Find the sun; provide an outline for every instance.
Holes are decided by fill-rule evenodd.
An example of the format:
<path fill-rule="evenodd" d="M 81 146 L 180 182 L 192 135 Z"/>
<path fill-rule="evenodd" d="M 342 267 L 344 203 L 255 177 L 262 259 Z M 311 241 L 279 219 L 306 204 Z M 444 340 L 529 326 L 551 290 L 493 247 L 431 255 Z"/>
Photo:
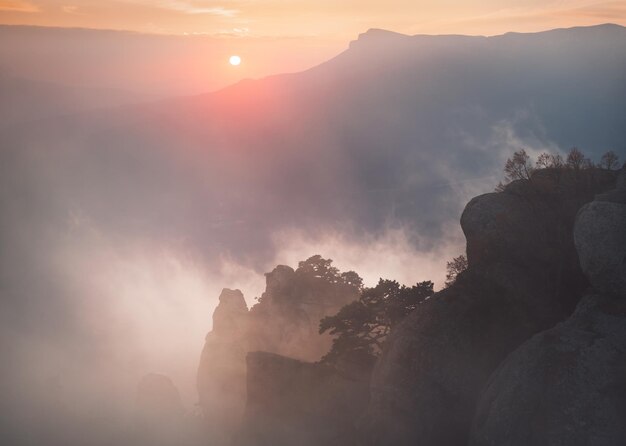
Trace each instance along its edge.
<path fill-rule="evenodd" d="M 241 64 L 241 60 L 240 56 L 234 55 L 232 55 L 229 59 L 229 63 L 234 66 L 237 66 Z"/>

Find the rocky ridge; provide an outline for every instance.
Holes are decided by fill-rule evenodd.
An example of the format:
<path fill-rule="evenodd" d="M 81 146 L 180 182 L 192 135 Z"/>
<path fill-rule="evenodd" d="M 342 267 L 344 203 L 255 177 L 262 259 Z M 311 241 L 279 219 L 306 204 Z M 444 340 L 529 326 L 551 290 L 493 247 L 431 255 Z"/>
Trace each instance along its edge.
<path fill-rule="evenodd" d="M 213 330 L 206 336 L 205 345 L 201 355 L 197 378 L 199 401 L 207 427 L 217 444 L 230 444 L 233 436 L 239 429 L 244 413 L 253 413 L 258 406 L 251 402 L 246 407 L 246 389 L 252 390 L 258 377 L 263 382 L 262 373 L 256 373 L 257 368 L 246 366 L 246 357 L 249 352 L 262 351 L 277 359 L 282 355 L 297 359 L 285 359 L 289 364 L 298 363 L 298 360 L 317 361 L 330 349 L 332 338 L 328 335 L 320 336 L 318 332 L 320 319 L 335 313 L 345 304 L 357 298 L 359 289 L 344 281 L 336 269 L 323 264 L 324 260 L 316 256 L 300 264 L 297 270 L 285 265 L 279 265 L 271 272 L 266 274 L 266 289 L 256 304 L 249 311 L 243 295 L 239 290 L 223 289 L 219 299 L 219 304 L 213 315 Z M 249 377 L 252 368 L 254 378 Z"/>
<path fill-rule="evenodd" d="M 626 199 L 626 169 L 622 169 L 621 175 L 615 190 L 597 196 L 594 201 L 584 206 L 577 215 L 574 236 L 582 268 L 591 285 L 589 292 L 569 319 L 553 328 L 535 336 L 511 354 L 492 376 L 480 399 L 473 425 L 470 444 L 476 446 L 566 445 L 571 446 L 585 445 L 606 446 L 626 443 L 626 347 Z"/>
<path fill-rule="evenodd" d="M 477 402 L 492 373 L 507 356 L 533 335 L 550 328 L 570 315 L 589 283 L 580 268 L 572 234 L 576 212 L 596 195 L 614 187 L 616 173 L 597 169 L 582 171 L 563 171 L 544 169 L 528 180 L 513 181 L 503 192 L 482 195 L 470 201 L 462 215 L 461 224 L 467 240 L 468 270 L 461 274 L 452 286 L 436 295 L 413 312 L 394 332 L 374 371 L 371 386 L 371 401 L 362 424 L 362 443 L 370 445 L 382 444 L 442 446 L 467 444 Z"/>

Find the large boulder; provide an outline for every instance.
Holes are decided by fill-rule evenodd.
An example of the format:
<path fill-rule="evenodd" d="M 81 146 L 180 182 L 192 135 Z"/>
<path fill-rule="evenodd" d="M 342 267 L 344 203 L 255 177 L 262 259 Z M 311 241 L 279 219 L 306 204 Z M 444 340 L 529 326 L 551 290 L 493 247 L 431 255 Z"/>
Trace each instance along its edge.
<path fill-rule="evenodd" d="M 584 206 L 577 216 L 574 233 L 582 267 L 596 293 L 582 300 L 572 317 L 554 328 L 536 336 L 512 353 L 491 378 L 479 402 L 471 436 L 471 444 L 475 446 L 572 445 L 591 445 L 604 446 L 626 444 L 626 204 L 621 202 L 626 184 L 620 181 L 616 190 L 598 196 L 595 201 Z"/>
<path fill-rule="evenodd" d="M 596 194 L 614 187 L 617 173 L 595 169 L 575 172 L 546 169 L 535 175 L 531 181 L 517 181 L 507 186 L 503 192 L 482 195 L 469 202 L 460 222 L 467 239 L 468 270 L 460 275 L 452 286 L 436 294 L 412 313 L 392 334 L 372 376 L 370 405 L 363 420 L 363 444 L 381 444 L 439 446 L 466 444 L 476 404 L 482 389 L 494 371 L 507 355 L 536 333 L 547 329 L 569 317 L 589 284 L 579 265 L 572 232 L 577 211 Z"/>
<path fill-rule="evenodd" d="M 365 444 L 423 445 L 444 446 L 465 444 L 473 415 L 476 401 L 482 388 L 490 375 L 508 353 L 534 334 L 551 326 L 563 317 L 561 307 L 550 303 L 551 295 L 539 283 L 529 279 L 523 268 L 500 264 L 488 267 L 469 270 L 461 275 L 454 286 L 438 293 L 411 313 L 392 335 L 374 371 L 371 387 L 371 401 L 362 427 Z"/>
<path fill-rule="evenodd" d="M 511 355 L 491 378 L 478 406 L 470 441 L 471 446 L 589 446 L 613 446 L 626 444 L 626 301 L 593 295 L 582 300 L 574 315 L 567 321 L 534 337 Z"/>
<path fill-rule="evenodd" d="M 469 263 L 474 264 L 495 262 L 505 259 L 525 264 L 531 264 L 538 260 L 544 263 L 552 258 L 555 254 L 547 249 L 553 228 L 545 223 L 545 219 L 536 217 L 537 212 L 543 216 L 551 212 L 550 204 L 544 200 L 537 201 L 530 199 L 519 193 L 512 193 L 506 191 L 502 193 L 492 193 L 481 195 L 472 199 L 466 206 L 461 218 L 461 223 L 467 242 L 467 254 Z M 529 194 L 533 191 L 528 188 L 521 188 L 519 183 L 516 191 L 522 190 Z"/>
<path fill-rule="evenodd" d="M 626 297 L 626 204 L 599 201 L 595 201 L 583 207 L 578 217 L 575 232 L 575 238 L 581 265 L 584 272 L 597 292 L 604 294 Z"/>
<path fill-rule="evenodd" d="M 598 196 L 595 201 L 584 206 L 578 214 L 574 233 L 575 241 L 583 271 L 590 281 L 596 291 L 605 294 L 626 297 L 626 167 L 620 175 L 616 189 Z"/>

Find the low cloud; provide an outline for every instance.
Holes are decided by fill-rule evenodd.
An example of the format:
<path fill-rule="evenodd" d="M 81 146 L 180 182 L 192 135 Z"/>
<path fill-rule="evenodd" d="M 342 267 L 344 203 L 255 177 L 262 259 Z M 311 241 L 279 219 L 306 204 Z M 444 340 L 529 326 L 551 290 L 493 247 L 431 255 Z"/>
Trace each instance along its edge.
<path fill-rule="evenodd" d="M 419 281 L 432 280 L 437 288 L 441 288 L 445 280 L 446 262 L 464 252 L 465 242 L 458 223 L 446 223 L 442 231 L 445 235 L 433 249 L 421 250 L 416 246 L 426 244 L 415 240 L 417 235 L 407 228 L 391 228 L 381 233 L 356 239 L 345 233 L 334 231 L 326 231 L 314 234 L 296 230 L 286 230 L 274 235 L 273 240 L 277 251 L 274 263 L 295 267 L 299 261 L 316 254 L 332 259 L 334 265 L 343 271 L 354 270 L 363 278 L 366 286 L 374 286 L 380 278 L 396 280 L 405 285 L 412 285 Z"/>

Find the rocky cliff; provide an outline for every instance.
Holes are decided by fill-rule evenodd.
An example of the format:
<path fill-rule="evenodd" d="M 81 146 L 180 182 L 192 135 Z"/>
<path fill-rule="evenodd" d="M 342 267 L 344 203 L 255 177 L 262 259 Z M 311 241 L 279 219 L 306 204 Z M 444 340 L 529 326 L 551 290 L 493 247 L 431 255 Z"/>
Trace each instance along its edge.
<path fill-rule="evenodd" d="M 238 425 L 245 406 L 245 357 L 248 350 L 248 309 L 243 294 L 238 290 L 223 289 L 219 298 L 219 303 L 213 315 L 213 330 L 207 334 L 198 369 L 197 382 L 199 401 L 210 436 L 216 444 L 227 444 L 233 431 Z"/>
<path fill-rule="evenodd" d="M 302 266 L 295 270 L 287 266 L 279 265 L 270 273 L 266 274 L 266 289 L 256 305 L 251 309 L 249 317 L 249 350 L 271 352 L 306 361 L 318 361 L 329 349 L 333 340 L 329 335 L 319 336 L 319 322 L 323 317 L 335 314 L 344 305 L 358 298 L 358 288 L 340 281 L 340 276 L 317 274 Z"/>
<path fill-rule="evenodd" d="M 549 330 L 535 336 L 510 355 L 492 376 L 480 399 L 474 421 L 470 444 L 476 446 L 518 446 L 528 445 L 581 446 L 586 445 L 603 446 L 626 444 L 626 183 L 626 170 L 623 170 L 616 190 L 601 195 L 581 209 L 576 219 L 574 234 L 582 268 L 591 285 L 589 293 L 579 304 L 574 314 L 566 321 Z"/>
<path fill-rule="evenodd" d="M 338 368 L 329 364 L 304 362 L 266 352 L 252 352 L 247 356 L 248 383 L 247 401 L 244 421 L 236 442 L 237 446 L 316 446 L 320 445 L 333 446 L 349 446 L 355 444 L 356 434 L 356 422 L 368 401 L 369 371 L 356 368 Z"/>
<path fill-rule="evenodd" d="M 242 427 L 236 430 L 235 444 L 243 446 L 286 445 L 435 445 L 497 445 L 622 444 L 626 438 L 621 422 L 625 417 L 626 383 L 623 378 L 626 337 L 624 327 L 625 318 L 626 198 L 624 171 L 618 182 L 618 172 L 595 169 L 542 169 L 529 179 L 512 182 L 501 192 L 482 195 L 469 202 L 460 221 L 467 240 L 468 269 L 457 276 L 455 283 L 418 306 L 392 333 L 370 378 L 370 371 L 301 361 L 318 359 L 331 344 L 314 331 L 324 314 L 331 314 L 357 295 L 346 283 L 328 279 L 322 287 L 320 274 L 302 275 L 302 271 L 280 266 L 267 276 L 267 287 L 259 303 L 247 313 L 241 304 L 220 306 L 216 312 L 215 333 L 238 333 L 238 319 L 246 320 L 243 338 L 247 351 L 246 400 Z M 210 363 L 214 351 L 208 339 L 202 361 Z M 213 379 L 214 373 L 200 367 L 204 379 Z"/>
<path fill-rule="evenodd" d="M 266 289 L 257 303 L 249 311 L 242 293 L 238 290 L 223 289 L 213 316 L 213 329 L 207 336 L 200 360 L 197 381 L 200 405 L 211 437 L 218 444 L 229 444 L 233 433 L 238 430 L 246 405 L 246 356 L 248 352 L 263 351 L 309 361 L 317 361 L 329 350 L 332 340 L 329 335 L 319 336 L 319 322 L 323 317 L 334 314 L 344 305 L 358 297 L 359 288 L 345 278 L 353 275 L 340 274 L 338 270 L 330 266 L 330 261 L 315 256 L 301 263 L 296 270 L 280 264 L 271 272 L 266 274 Z M 255 373 L 255 379 L 261 374 Z"/>
<path fill-rule="evenodd" d="M 419 307 L 394 331 L 374 371 L 371 386 L 371 402 L 362 423 L 362 444 L 373 445 L 381 444 L 440 446 L 467 444 L 470 428 L 480 394 L 489 378 L 506 356 L 535 334 L 552 327 L 569 316 L 587 288 L 588 282 L 580 267 L 574 243 L 573 230 L 576 212 L 597 194 L 614 188 L 616 172 L 596 169 L 582 171 L 545 169 L 536 173 L 531 180 L 520 180 L 508 185 L 503 192 L 483 195 L 470 200 L 460 220 L 467 240 L 468 269 L 458 277 L 454 285 L 437 294 Z"/>

